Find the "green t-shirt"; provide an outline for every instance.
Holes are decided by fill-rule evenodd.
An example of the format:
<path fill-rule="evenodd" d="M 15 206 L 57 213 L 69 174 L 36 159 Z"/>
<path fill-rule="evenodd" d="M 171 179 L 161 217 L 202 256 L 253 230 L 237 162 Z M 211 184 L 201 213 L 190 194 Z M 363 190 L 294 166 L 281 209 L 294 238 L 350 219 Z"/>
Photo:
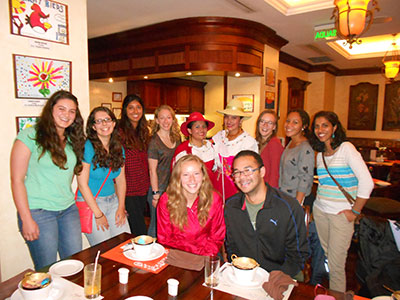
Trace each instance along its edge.
<path fill-rule="evenodd" d="M 27 192 L 29 207 L 31 209 L 43 209 L 53 211 L 63 210 L 74 204 L 74 194 L 71 189 L 71 184 L 74 173 L 73 173 L 77 160 L 71 145 L 67 144 L 64 150 L 67 156 L 66 170 L 61 169 L 53 163 L 50 153 L 47 152 L 38 160 L 41 150 L 35 140 L 36 134 L 36 130 L 33 126 L 22 131 L 18 134 L 17 139 L 23 142 L 31 151 L 31 155 L 25 180 L 25 184 Z"/>
<path fill-rule="evenodd" d="M 265 202 L 263 202 L 259 204 L 252 204 L 248 201 L 246 199 L 246 208 L 250 218 L 252 226 L 253 226 L 254 230 L 256 230 L 256 219 L 258 211 L 263 207 L 264 203 Z"/>

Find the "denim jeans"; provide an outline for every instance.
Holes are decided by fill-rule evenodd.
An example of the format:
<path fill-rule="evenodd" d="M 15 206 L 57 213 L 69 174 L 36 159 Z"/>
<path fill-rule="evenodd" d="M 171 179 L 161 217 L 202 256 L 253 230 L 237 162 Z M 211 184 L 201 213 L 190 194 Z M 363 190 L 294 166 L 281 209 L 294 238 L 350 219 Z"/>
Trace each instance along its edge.
<path fill-rule="evenodd" d="M 118 198 L 115 193 L 111 195 L 103 197 L 98 197 L 96 200 L 99 209 L 103 212 L 107 219 L 109 226 L 108 230 L 103 231 L 102 228 L 98 230 L 96 224 L 95 217 L 93 214 L 92 229 L 92 233 L 90 234 L 85 233 L 85 235 L 88 240 L 90 245 L 93 246 L 118 235 L 125 232 L 131 233 L 127 219 L 126 220 L 125 224 L 120 227 L 116 227 L 116 222 L 115 215 L 118 208 Z M 84 201 L 83 197 L 78 197 L 76 201 Z"/>
<path fill-rule="evenodd" d="M 322 284 L 323 279 L 329 276 L 329 274 L 325 268 L 325 264 L 327 260 L 324 251 L 321 246 L 318 236 L 315 223 L 314 221 L 309 223 L 309 232 L 308 236 L 309 244 L 311 252 L 311 267 L 312 271 L 310 280 L 309 284 L 314 285 L 318 284 L 318 283 Z"/>
<path fill-rule="evenodd" d="M 57 251 L 62 259 L 66 258 L 82 250 L 82 238 L 80 220 L 78 210 L 75 204 L 74 204 L 64 210 L 58 211 L 50 211 L 42 209 L 30 209 L 33 220 L 38 224 L 40 233 L 38 239 L 33 241 L 26 241 L 36 270 L 40 269 L 57 261 Z M 22 232 L 22 222 L 18 213 L 18 223 L 20 231 Z"/>

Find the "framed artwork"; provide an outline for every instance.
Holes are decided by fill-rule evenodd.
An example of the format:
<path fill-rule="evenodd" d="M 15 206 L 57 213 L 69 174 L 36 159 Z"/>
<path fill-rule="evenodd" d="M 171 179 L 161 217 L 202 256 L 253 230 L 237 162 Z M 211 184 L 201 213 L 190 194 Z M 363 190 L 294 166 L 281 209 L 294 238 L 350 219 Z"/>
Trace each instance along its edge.
<path fill-rule="evenodd" d="M 347 130 L 376 130 L 376 125 L 377 111 L 378 93 L 379 85 L 366 82 L 363 82 L 356 85 L 350 86 L 350 93 L 349 106 L 348 119 Z"/>
<path fill-rule="evenodd" d="M 106 107 L 110 109 L 111 111 L 112 109 L 112 104 L 110 103 L 101 103 L 102 108 L 103 107 Z"/>
<path fill-rule="evenodd" d="M 273 69 L 266 67 L 265 70 L 265 77 L 266 83 L 264 83 L 268 86 L 272 86 L 273 87 L 275 86 L 276 78 L 276 71 Z"/>
<path fill-rule="evenodd" d="M 17 134 L 22 130 L 26 128 L 28 128 L 34 126 L 37 122 L 39 118 L 40 117 L 34 116 L 17 116 L 16 119 L 16 124 Z"/>
<path fill-rule="evenodd" d="M 120 108 L 113 108 L 112 110 L 116 118 L 119 119 L 121 116 L 122 109 Z"/>
<path fill-rule="evenodd" d="M 274 109 L 275 107 L 275 94 L 274 92 L 266 91 L 265 94 L 265 109 Z"/>
<path fill-rule="evenodd" d="M 122 102 L 122 93 L 118 92 L 113 92 L 112 95 L 112 101 L 115 102 Z"/>
<path fill-rule="evenodd" d="M 71 62 L 46 58 L 13 54 L 14 67 L 15 87 L 15 92 L 16 98 L 24 98 L 47 99 L 50 95 L 59 90 L 65 90 L 71 92 Z"/>
<path fill-rule="evenodd" d="M 65 44 L 69 44 L 68 13 L 68 6 L 62 3 L 50 0 L 43 1 L 9 0 L 10 17 L 11 33 L 17 35 L 53 42 Z"/>
<path fill-rule="evenodd" d="M 243 104 L 244 110 L 246 112 L 254 112 L 254 94 L 239 94 L 235 95 L 232 95 L 232 99 L 236 99 L 240 100 Z"/>
<path fill-rule="evenodd" d="M 384 108 L 383 119 L 382 130 L 389 131 L 400 131 L 400 81 L 395 81 L 385 85 L 385 91 Z"/>

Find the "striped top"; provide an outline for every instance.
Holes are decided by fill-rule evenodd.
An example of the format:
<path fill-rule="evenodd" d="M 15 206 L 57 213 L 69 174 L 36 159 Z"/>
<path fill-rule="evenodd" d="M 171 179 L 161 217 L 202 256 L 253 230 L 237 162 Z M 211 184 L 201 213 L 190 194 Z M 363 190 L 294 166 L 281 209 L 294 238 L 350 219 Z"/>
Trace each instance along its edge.
<path fill-rule="evenodd" d="M 326 156 L 325 159 L 329 170 L 332 175 L 345 189 L 354 199 L 357 197 L 368 199 L 374 186 L 373 180 L 367 167 L 360 154 L 350 142 L 343 142 L 332 156 Z M 316 200 L 314 204 L 316 207 L 326 213 L 336 214 L 345 209 L 351 209 L 351 206 L 343 194 L 327 172 L 322 159 L 322 153 L 318 153 L 317 158 L 317 171 L 319 183 Z"/>

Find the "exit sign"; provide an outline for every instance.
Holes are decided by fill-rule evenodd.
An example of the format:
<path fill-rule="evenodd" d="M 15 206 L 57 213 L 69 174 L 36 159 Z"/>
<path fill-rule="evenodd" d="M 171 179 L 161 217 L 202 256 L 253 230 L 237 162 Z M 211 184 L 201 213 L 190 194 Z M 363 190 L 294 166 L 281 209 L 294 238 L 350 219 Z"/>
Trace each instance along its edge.
<path fill-rule="evenodd" d="M 327 39 L 325 40 L 333 39 L 337 37 L 337 30 L 335 29 L 331 29 L 327 30 L 320 30 L 315 32 L 314 40 L 315 39 L 316 40 Z"/>

